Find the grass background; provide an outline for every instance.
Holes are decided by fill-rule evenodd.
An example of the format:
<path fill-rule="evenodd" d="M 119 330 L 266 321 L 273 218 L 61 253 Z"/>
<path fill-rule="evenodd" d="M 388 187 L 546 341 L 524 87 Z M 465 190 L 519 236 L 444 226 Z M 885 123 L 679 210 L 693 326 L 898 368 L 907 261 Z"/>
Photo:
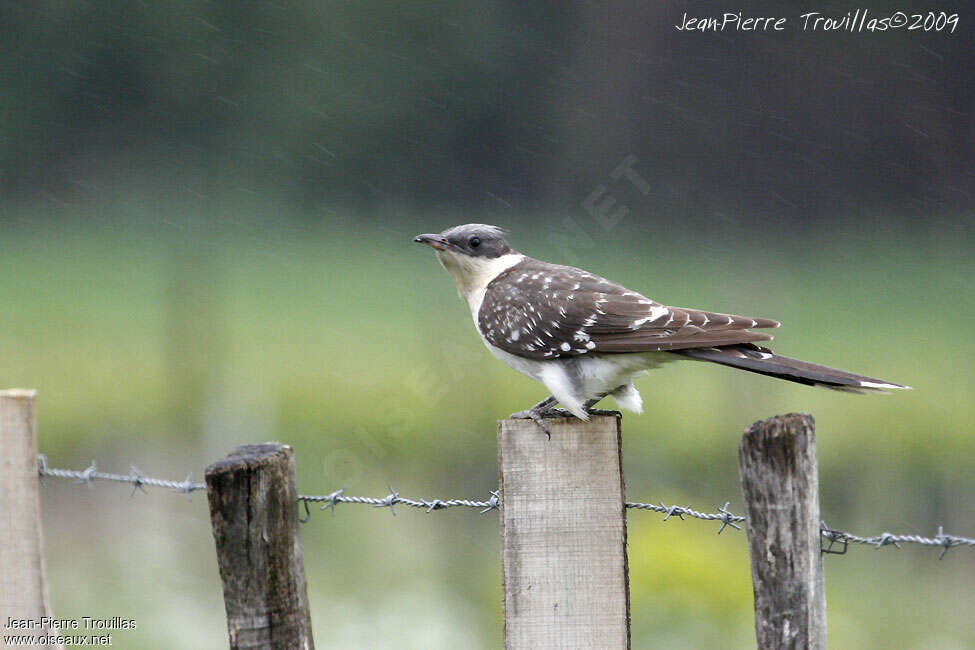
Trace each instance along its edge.
<path fill-rule="evenodd" d="M 103 470 L 125 473 L 130 463 L 156 477 L 201 479 L 204 467 L 238 444 L 274 439 L 294 445 L 301 493 L 326 493 L 345 485 L 350 494 L 383 496 L 389 483 L 405 496 L 484 498 L 497 484 L 495 420 L 542 398 L 544 389 L 493 360 L 479 341 L 449 279 L 426 249 L 410 244 L 412 235 L 478 219 L 510 227 L 513 245 L 537 257 L 584 266 L 666 303 L 780 319 L 776 351 L 914 386 L 913 392 L 886 397 L 848 396 L 693 363 L 668 365 L 639 382 L 646 413 L 623 417 L 627 498 L 742 510 L 736 472 L 738 435 L 752 421 L 789 410 L 811 412 L 817 419 L 823 512 L 828 525 L 864 535 L 882 532 L 975 534 L 975 450 L 972 429 L 975 381 L 973 228 L 957 216 L 912 223 L 892 215 L 851 214 L 842 229 L 785 226 L 758 233 L 733 224 L 701 233 L 690 226 L 663 233 L 635 214 L 606 233 L 586 222 L 592 241 L 553 239 L 559 214 L 522 222 L 510 214 L 409 214 L 394 221 L 369 214 L 327 214 L 314 220 L 287 203 L 228 194 L 208 203 L 138 192 L 95 201 L 7 204 L 0 230 L 0 384 L 38 388 L 41 447 L 53 466 L 83 468 L 94 458 Z M 341 506 L 333 516 L 316 512 L 301 530 L 318 648 L 492 648 L 501 645 L 499 544 L 496 515 L 453 510 L 429 515 Z M 225 644 L 225 618 L 205 500 L 153 491 L 131 498 L 125 486 L 97 485 L 90 489 L 51 480 L 42 490 L 51 595 L 58 617 L 121 616 L 137 619 L 137 631 L 116 633 L 117 648 L 220 647 Z M 629 537 L 634 647 L 752 647 L 753 641 L 750 580 L 745 535 L 697 521 L 662 523 L 658 514 L 630 512 Z M 975 646 L 975 555 L 957 548 L 939 563 L 936 549 L 857 549 L 826 560 L 831 648 L 954 648 Z"/>

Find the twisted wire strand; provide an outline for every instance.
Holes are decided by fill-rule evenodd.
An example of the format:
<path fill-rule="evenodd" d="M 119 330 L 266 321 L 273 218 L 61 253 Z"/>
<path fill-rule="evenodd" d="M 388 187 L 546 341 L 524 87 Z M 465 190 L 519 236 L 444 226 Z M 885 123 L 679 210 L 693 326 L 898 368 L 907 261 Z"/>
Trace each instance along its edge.
<path fill-rule="evenodd" d="M 133 485 L 133 493 L 137 490 L 145 491 L 144 486 L 161 487 L 188 494 L 206 489 L 205 483 L 192 482 L 192 472 L 182 481 L 167 480 L 148 477 L 142 474 L 135 466 L 130 466 L 130 475 L 122 475 L 97 471 L 95 460 L 84 470 L 71 470 L 48 467 L 46 455 L 40 454 L 38 458 L 38 473 L 42 479 L 48 477 L 67 479 L 72 479 L 79 484 L 83 483 L 90 486 L 93 481 L 106 481 L 128 483 Z"/>
<path fill-rule="evenodd" d="M 310 515 L 308 503 L 321 503 L 321 510 L 334 509 L 337 504 L 355 504 L 388 507 L 395 515 L 395 505 L 401 505 L 429 512 L 459 507 L 479 509 L 481 513 L 500 509 L 500 496 L 495 490 L 487 500 L 453 499 L 412 499 L 404 497 L 390 487 L 390 493 L 382 498 L 344 495 L 344 488 L 325 495 L 299 495 L 297 500 L 305 506 L 305 522 Z M 913 534 L 895 534 L 888 532 L 869 537 L 859 536 L 845 531 L 830 529 L 824 522 L 820 524 L 824 553 L 844 554 L 848 544 L 870 545 L 878 549 L 888 546 L 899 548 L 902 543 L 942 548 L 941 559 L 952 548 L 961 546 L 975 548 L 975 539 L 947 534 L 940 525 L 936 536 L 930 537 Z M 205 483 L 192 481 L 192 472 L 182 481 L 166 480 L 145 476 L 132 465 L 128 475 L 99 472 L 94 461 L 85 470 L 70 470 L 50 467 L 42 453 L 38 458 L 38 473 L 41 478 L 71 479 L 78 484 L 90 485 L 95 481 L 127 483 L 133 486 L 133 496 L 137 490 L 145 491 L 146 486 L 159 487 L 190 495 L 194 492 L 206 490 Z M 728 526 L 740 531 L 746 518 L 728 511 L 729 501 L 712 512 L 702 512 L 687 506 L 658 504 L 626 501 L 625 508 L 650 511 L 665 515 L 663 522 L 674 516 L 682 520 L 687 516 L 700 520 L 722 522 L 716 534 L 721 534 Z M 842 545 L 840 550 L 833 550 L 836 544 Z"/>

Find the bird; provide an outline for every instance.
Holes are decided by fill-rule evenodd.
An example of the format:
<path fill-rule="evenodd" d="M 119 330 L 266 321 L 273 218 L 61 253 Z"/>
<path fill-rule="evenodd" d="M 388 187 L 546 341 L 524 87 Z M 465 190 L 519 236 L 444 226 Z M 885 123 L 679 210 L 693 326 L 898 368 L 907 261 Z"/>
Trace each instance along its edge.
<path fill-rule="evenodd" d="M 714 363 L 783 380 L 852 393 L 884 393 L 911 387 L 782 356 L 757 343 L 773 339 L 772 335 L 752 330 L 778 328 L 779 321 L 669 306 L 583 269 L 536 260 L 513 249 L 506 240 L 504 229 L 488 224 L 463 224 L 435 234 L 417 234 L 413 242 L 429 245 L 456 285 L 459 296 L 467 303 L 479 335 L 490 352 L 515 370 L 543 384 L 551 395 L 528 409 L 514 413 L 509 417 L 531 419 L 551 438 L 545 418 L 570 414 L 584 421 L 597 412 L 595 404 L 610 395 L 621 409 L 642 413 L 642 399 L 634 384 L 635 377 L 671 361 L 694 360 Z"/>

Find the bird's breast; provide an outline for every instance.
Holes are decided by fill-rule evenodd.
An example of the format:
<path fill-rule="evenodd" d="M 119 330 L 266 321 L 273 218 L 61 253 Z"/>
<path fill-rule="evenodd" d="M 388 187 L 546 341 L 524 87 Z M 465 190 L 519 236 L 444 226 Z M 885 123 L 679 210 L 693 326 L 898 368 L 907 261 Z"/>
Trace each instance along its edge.
<path fill-rule="evenodd" d="M 523 260 L 525 255 L 512 253 L 495 258 L 481 258 L 462 255 L 449 251 L 441 251 L 436 254 L 443 267 L 448 271 L 455 283 L 459 295 L 468 305 L 476 324 L 478 318 L 478 314 L 488 286 L 499 274 Z"/>
<path fill-rule="evenodd" d="M 537 381 L 541 380 L 546 364 L 550 364 L 554 361 L 532 359 L 512 354 L 490 343 L 481 332 L 481 339 L 490 352 L 497 358 L 513 369 Z"/>

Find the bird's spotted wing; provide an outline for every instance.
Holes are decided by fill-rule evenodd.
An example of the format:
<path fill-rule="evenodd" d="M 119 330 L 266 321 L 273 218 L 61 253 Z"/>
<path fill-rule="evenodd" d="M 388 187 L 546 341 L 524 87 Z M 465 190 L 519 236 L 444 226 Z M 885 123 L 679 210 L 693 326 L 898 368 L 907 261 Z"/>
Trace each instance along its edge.
<path fill-rule="evenodd" d="M 487 287 L 478 316 L 478 327 L 488 343 L 518 356 L 539 359 L 575 356 L 596 352 L 621 353 L 673 350 L 770 340 L 768 334 L 746 331 L 750 328 L 778 327 L 776 321 L 665 306 L 598 276 L 573 267 L 555 265 L 527 258 L 497 276 Z"/>

